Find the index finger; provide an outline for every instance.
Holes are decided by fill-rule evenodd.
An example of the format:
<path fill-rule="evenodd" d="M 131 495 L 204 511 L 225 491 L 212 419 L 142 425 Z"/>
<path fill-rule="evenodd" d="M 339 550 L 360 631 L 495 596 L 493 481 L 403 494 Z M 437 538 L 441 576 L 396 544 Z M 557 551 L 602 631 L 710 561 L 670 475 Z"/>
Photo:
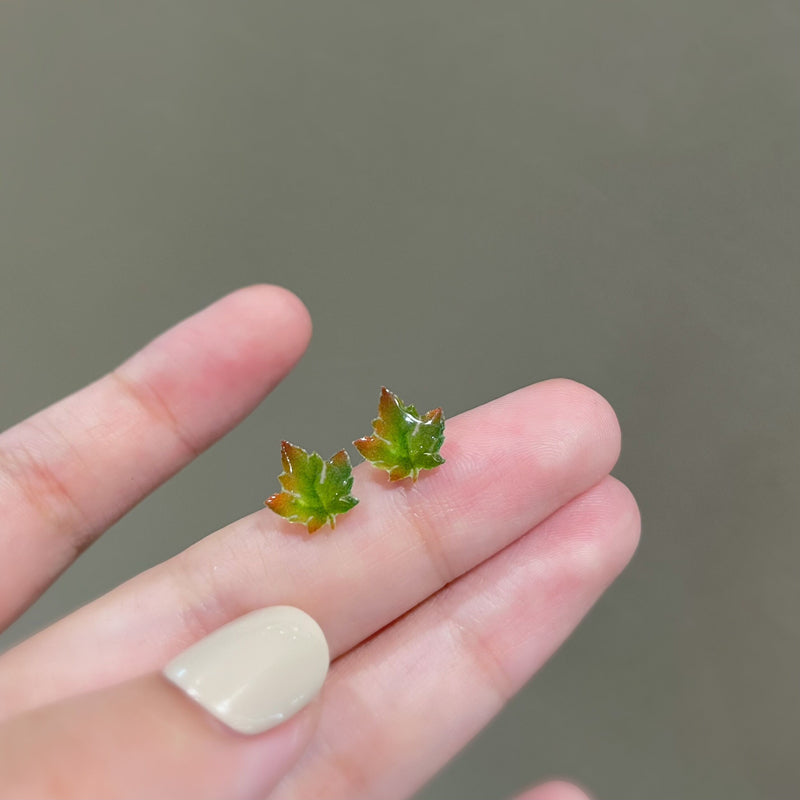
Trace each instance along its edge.
<path fill-rule="evenodd" d="M 276 286 L 254 286 L 232 293 L 164 333 L 111 373 L 0 435 L 0 553 L 6 568 L 0 581 L 0 630 L 31 603 L 64 568 L 112 523 L 246 416 L 292 367 L 305 348 L 311 332 L 308 312 L 293 294 Z"/>

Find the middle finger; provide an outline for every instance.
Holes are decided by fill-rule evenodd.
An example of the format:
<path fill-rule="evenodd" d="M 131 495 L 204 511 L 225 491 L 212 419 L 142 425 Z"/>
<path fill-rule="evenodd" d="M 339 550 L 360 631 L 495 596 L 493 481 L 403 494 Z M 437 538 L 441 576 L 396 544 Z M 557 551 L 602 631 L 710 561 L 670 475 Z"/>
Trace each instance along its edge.
<path fill-rule="evenodd" d="M 619 453 L 619 427 L 609 404 L 592 390 L 571 381 L 552 380 L 523 389 L 448 421 L 443 453 L 448 463 L 411 486 L 389 485 L 385 475 L 364 465 L 356 469 L 354 492 L 362 501 L 332 532 L 309 535 L 264 510 L 236 522 L 161 565 L 137 577 L 6 654 L 0 661 L 0 706 L 7 715 L 72 694 L 109 685 L 160 667 L 184 647 L 230 620 L 253 609 L 274 604 L 295 605 L 310 613 L 324 629 L 333 657 L 345 652 L 448 583 L 517 539 L 564 504 L 602 479 L 612 468 Z"/>

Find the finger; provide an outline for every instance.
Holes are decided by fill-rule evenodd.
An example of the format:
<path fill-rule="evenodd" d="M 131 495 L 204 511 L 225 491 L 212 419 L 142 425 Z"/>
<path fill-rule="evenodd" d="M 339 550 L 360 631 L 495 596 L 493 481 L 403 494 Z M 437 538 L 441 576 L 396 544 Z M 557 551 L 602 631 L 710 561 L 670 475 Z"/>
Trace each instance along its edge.
<path fill-rule="evenodd" d="M 517 796 L 514 800 L 591 800 L 590 796 L 579 787 L 571 783 L 560 780 L 555 780 L 540 785 L 526 791 L 522 794 Z"/>
<path fill-rule="evenodd" d="M 405 487 L 390 484 L 385 475 L 365 464 L 357 468 L 354 493 L 362 502 L 337 524 L 336 530 L 309 535 L 265 510 L 231 525 L 175 558 L 141 576 L 0 658 L 0 708 L 19 709 L 149 671 L 170 658 L 179 642 L 187 644 L 250 609 L 281 602 L 304 607 L 323 625 L 335 655 L 347 651 L 461 574 L 515 540 L 570 499 L 598 482 L 612 467 L 619 451 L 619 428 L 611 407 L 593 391 L 571 381 L 554 380 L 521 390 L 449 421 L 443 453 L 448 463 Z M 55 657 L 68 650 L 70 659 Z"/>
<path fill-rule="evenodd" d="M 639 514 L 628 489 L 611 477 L 562 509 L 541 526 L 448 587 L 372 639 L 334 663 L 326 688 L 326 695 L 317 732 L 297 766 L 277 788 L 274 798 L 392 798 L 409 796 L 471 740 L 559 646 L 630 558 L 639 537 Z"/>
<path fill-rule="evenodd" d="M 0 796 L 13 798 L 120 797 L 256 798 L 264 796 L 294 763 L 311 736 L 317 714 L 302 714 L 287 723 L 318 692 L 328 668 L 328 649 L 318 624 L 297 608 L 260 609 L 210 635 L 168 666 L 165 675 L 155 674 L 25 714 L 0 727 Z"/>
<path fill-rule="evenodd" d="M 0 435 L 0 552 L 7 567 L 0 582 L 0 630 L 22 611 L 88 545 L 125 512 L 241 420 L 290 369 L 304 350 L 311 332 L 307 311 L 293 294 L 276 286 L 255 286 L 235 292 L 172 328 L 107 376 Z"/>

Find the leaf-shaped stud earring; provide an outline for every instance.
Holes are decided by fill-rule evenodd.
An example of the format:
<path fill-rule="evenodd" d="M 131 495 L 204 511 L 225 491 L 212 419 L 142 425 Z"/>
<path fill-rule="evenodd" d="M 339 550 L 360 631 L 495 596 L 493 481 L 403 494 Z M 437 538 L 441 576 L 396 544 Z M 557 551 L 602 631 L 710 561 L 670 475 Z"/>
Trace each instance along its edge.
<path fill-rule="evenodd" d="M 308 532 L 313 533 L 328 522 L 333 530 L 337 515 L 345 513 L 358 504 L 358 499 L 349 494 L 353 483 L 351 463 L 346 451 L 342 449 L 325 462 L 317 452 L 309 454 L 305 449 L 283 440 L 281 448 L 283 472 L 278 478 L 284 490 L 269 497 L 264 503 L 273 511 L 289 521 L 307 525 Z"/>
<path fill-rule="evenodd" d="M 413 405 L 405 405 L 394 393 L 383 387 L 381 391 L 378 416 L 373 422 L 374 434 L 357 440 L 353 443 L 361 454 L 376 467 L 388 471 L 391 482 L 410 477 L 415 483 L 422 469 L 432 469 L 444 463 L 444 459 L 438 452 L 444 441 L 444 416 L 441 408 L 434 409 L 421 416 Z"/>

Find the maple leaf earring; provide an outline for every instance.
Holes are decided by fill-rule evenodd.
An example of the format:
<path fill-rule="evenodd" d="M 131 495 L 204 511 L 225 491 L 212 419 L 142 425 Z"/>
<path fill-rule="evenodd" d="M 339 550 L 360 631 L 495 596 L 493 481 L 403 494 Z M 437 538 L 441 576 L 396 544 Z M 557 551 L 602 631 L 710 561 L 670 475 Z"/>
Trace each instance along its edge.
<path fill-rule="evenodd" d="M 358 499 L 349 494 L 353 483 L 351 463 L 346 451 L 342 449 L 325 462 L 317 452 L 311 453 L 287 441 L 282 441 L 281 456 L 283 471 L 278 479 L 284 490 L 269 497 L 265 503 L 272 511 L 290 521 L 307 525 L 308 533 L 313 533 L 328 522 L 333 530 L 337 515 L 345 513 L 359 503 Z"/>
<path fill-rule="evenodd" d="M 374 434 L 357 440 L 352 443 L 372 465 L 388 472 L 391 482 L 410 477 L 415 483 L 422 469 L 433 469 L 446 461 L 438 452 L 444 441 L 444 416 L 441 408 L 436 408 L 421 416 L 413 405 L 406 405 L 391 391 L 382 386 L 379 404 L 378 416 L 373 422 Z"/>

